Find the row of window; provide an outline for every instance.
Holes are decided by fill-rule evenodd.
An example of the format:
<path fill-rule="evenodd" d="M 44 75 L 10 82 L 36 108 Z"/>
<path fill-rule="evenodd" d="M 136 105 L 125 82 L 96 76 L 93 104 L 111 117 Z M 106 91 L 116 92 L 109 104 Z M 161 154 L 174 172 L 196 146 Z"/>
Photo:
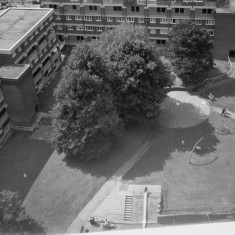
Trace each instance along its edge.
<path fill-rule="evenodd" d="M 160 23 L 163 24 L 177 24 L 180 20 L 184 20 L 182 19 L 176 19 L 160 18 Z M 126 18 L 126 22 L 134 22 L 134 18 L 136 17 L 116 17 L 115 16 L 117 22 L 124 22 Z M 215 25 L 215 20 L 204 20 L 207 22 L 204 24 L 209 25 Z M 138 23 L 144 23 L 146 19 L 147 21 L 148 19 L 146 18 L 138 18 Z M 84 20 L 87 21 L 92 21 L 92 16 L 84 16 Z M 81 21 L 83 20 L 83 16 L 75 16 L 75 20 Z M 155 18 L 149 18 L 151 24 L 152 23 L 156 23 L 157 19 Z M 101 16 L 95 16 L 95 20 L 98 21 L 102 21 Z M 107 22 L 113 22 L 113 19 L 114 17 L 107 17 Z M 198 19 L 194 21 L 199 25 L 202 23 L 202 20 Z M 72 20 L 72 17 L 67 15 L 66 18 L 66 20 Z M 61 19 L 61 17 L 59 16 L 57 16 L 57 19 Z"/>
<path fill-rule="evenodd" d="M 42 24 L 38 29 L 34 31 L 34 33 L 27 38 L 23 44 L 25 45 L 23 46 L 27 46 L 29 42 L 30 40 L 31 42 L 34 38 L 36 34 L 37 35 L 40 30 L 41 32 L 44 28 L 44 25 Z M 17 49 L 19 53 L 22 49 L 22 46 L 24 45 L 20 45 L 12 54 L 13 59 L 16 55 L 17 53 Z M 49 19 L 50 22 L 53 18 L 53 17 L 52 15 Z M 46 26 L 48 23 L 48 21 L 46 21 L 45 24 Z"/>
<path fill-rule="evenodd" d="M 175 13 L 183 13 L 185 12 L 185 8 L 173 8 Z M 157 7 L 156 9 L 158 13 L 164 13 L 166 12 L 166 8 L 164 7 Z M 113 11 L 117 12 L 121 12 L 122 10 L 122 6 L 113 6 Z M 134 12 L 138 12 L 140 11 L 140 7 L 138 6 L 131 6 L 131 11 Z M 205 14 L 212 14 L 212 9 L 202 9 L 202 13 Z M 88 8 L 91 11 L 97 11 L 98 9 L 98 7 L 93 5 L 89 5 Z M 57 9 L 57 7 L 59 6 L 50 4 L 49 7 L 52 8 Z M 72 9 L 74 10 L 78 10 L 77 5 L 72 5 Z M 193 0 L 199 2 L 202 0 Z"/>

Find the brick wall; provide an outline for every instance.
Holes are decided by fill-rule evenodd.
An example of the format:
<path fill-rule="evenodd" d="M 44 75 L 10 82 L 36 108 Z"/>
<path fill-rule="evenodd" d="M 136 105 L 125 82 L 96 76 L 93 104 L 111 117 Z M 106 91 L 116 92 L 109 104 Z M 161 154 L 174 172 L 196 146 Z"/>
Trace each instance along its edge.
<path fill-rule="evenodd" d="M 223 60 L 227 59 L 230 50 L 235 50 L 235 13 L 216 13 L 215 18 L 215 28 L 214 47 L 214 51 L 213 51 L 215 59 L 219 59 Z"/>

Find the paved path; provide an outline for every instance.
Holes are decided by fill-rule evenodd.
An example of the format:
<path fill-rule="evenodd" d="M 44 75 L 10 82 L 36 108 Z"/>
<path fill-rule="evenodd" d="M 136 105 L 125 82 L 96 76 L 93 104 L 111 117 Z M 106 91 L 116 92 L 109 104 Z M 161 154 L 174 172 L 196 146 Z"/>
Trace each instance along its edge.
<path fill-rule="evenodd" d="M 114 174 L 100 189 L 88 203 L 78 215 L 70 226 L 66 232 L 67 233 L 79 233 L 84 223 L 88 220 L 90 216 L 95 210 L 99 205 L 111 191 L 122 179 L 122 178 L 135 164 L 148 150 L 151 146 L 153 142 L 154 136 L 154 132 L 153 132 L 133 157 L 123 164 Z"/>
<path fill-rule="evenodd" d="M 222 110 L 221 108 L 213 106 L 211 106 L 212 110 L 217 113 L 221 114 Z M 235 113 L 232 112 L 228 110 L 226 111 L 230 114 L 229 117 L 235 119 Z"/>

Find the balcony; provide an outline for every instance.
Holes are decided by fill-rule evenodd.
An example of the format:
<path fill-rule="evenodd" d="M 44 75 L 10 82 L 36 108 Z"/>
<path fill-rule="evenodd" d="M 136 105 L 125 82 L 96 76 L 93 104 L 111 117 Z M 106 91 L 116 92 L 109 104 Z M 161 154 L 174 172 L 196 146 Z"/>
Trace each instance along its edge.
<path fill-rule="evenodd" d="M 47 44 L 46 39 L 44 39 L 39 45 L 39 50 L 41 51 L 45 48 Z"/>
<path fill-rule="evenodd" d="M 28 59 L 29 57 L 29 61 L 31 64 L 33 60 L 38 56 L 36 48 L 30 55 L 29 53 Z"/>
<path fill-rule="evenodd" d="M 39 71 L 34 78 L 34 82 L 35 84 L 41 79 L 42 75 L 40 71 Z"/>
<path fill-rule="evenodd" d="M 51 66 L 50 60 L 49 59 L 43 67 L 43 71 L 47 71 Z"/>
<path fill-rule="evenodd" d="M 0 127 L 4 124 L 9 117 L 8 113 L 6 111 L 0 118 Z"/>
<path fill-rule="evenodd" d="M 117 5 L 122 6 L 123 4 L 123 0 L 103 0 L 103 5 Z"/>
<path fill-rule="evenodd" d="M 99 5 L 103 4 L 102 0 L 83 0 L 83 5 L 89 4 L 87 5 L 96 4 L 101 4 Z"/>
<path fill-rule="evenodd" d="M 156 5 L 157 3 L 157 1 L 155 0 L 147 0 L 147 5 Z"/>
<path fill-rule="evenodd" d="M 51 32 L 48 37 L 49 41 L 54 40 L 52 39 L 56 38 L 56 34 L 53 32 Z"/>

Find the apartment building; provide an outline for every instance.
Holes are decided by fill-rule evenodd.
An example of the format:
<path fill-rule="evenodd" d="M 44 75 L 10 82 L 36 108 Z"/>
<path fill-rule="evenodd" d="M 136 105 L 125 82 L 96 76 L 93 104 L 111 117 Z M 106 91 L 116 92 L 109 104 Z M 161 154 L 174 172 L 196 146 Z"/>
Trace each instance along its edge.
<path fill-rule="evenodd" d="M 56 70 L 61 64 L 60 44 L 56 34 L 53 13 L 53 9 L 29 8 L 10 8 L 0 13 L 0 86 L 0 142 L 9 131 L 11 124 L 25 126 L 29 126 L 34 122 L 38 109 L 37 94 L 52 77 Z"/>
<path fill-rule="evenodd" d="M 74 45 L 80 41 L 86 39 L 93 39 L 98 37 L 104 31 L 115 27 L 124 21 L 145 26 L 149 31 L 151 39 L 155 40 L 158 45 L 167 45 L 168 34 L 173 25 L 177 24 L 180 20 L 189 19 L 193 19 L 197 24 L 206 29 L 207 29 L 212 37 L 214 36 L 215 19 L 216 1 L 196 0 L 176 0 L 172 1 L 164 0 L 131 0 L 133 1 L 123 0 L 41 0 L 41 7 L 50 8 L 54 8 L 55 21 L 57 33 L 61 41 L 65 41 L 68 44 Z"/>
<path fill-rule="evenodd" d="M 0 15 L 0 64 L 30 64 L 33 75 L 34 84 L 38 92 L 44 87 L 47 82 L 52 76 L 54 72 L 61 64 L 61 57 L 59 45 L 59 41 L 57 39 L 53 17 L 53 9 L 29 8 L 9 8 Z"/>

